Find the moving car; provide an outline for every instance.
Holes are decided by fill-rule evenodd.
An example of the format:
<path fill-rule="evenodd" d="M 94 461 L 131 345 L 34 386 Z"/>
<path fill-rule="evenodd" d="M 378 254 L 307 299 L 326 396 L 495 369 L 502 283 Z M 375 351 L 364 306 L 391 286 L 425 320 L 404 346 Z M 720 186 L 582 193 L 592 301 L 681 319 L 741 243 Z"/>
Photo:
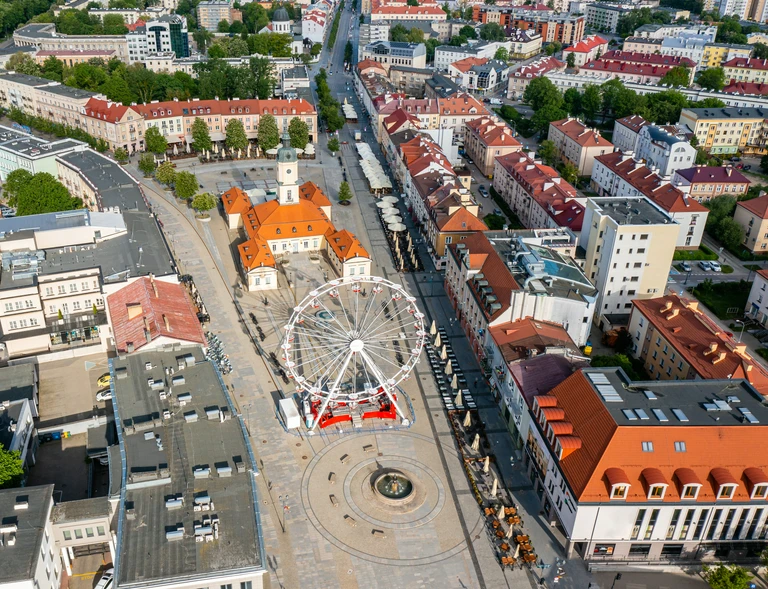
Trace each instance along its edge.
<path fill-rule="evenodd" d="M 97 381 L 98 386 L 103 388 L 109 386 L 111 382 L 111 376 L 109 373 L 105 373 L 107 374 L 102 375 Z"/>
<path fill-rule="evenodd" d="M 112 587 L 113 583 L 114 572 L 114 568 L 110 568 L 104 572 L 101 578 L 97 584 L 94 589 L 108 589 Z"/>
<path fill-rule="evenodd" d="M 699 261 L 699 267 L 705 271 L 711 271 L 712 267 L 710 262 L 705 260 L 701 260 L 703 261 Z"/>
<path fill-rule="evenodd" d="M 479 186 L 478 191 L 481 195 L 482 196 L 486 198 L 488 197 L 488 192 L 485 186 L 484 185 L 480 185 L 482 186 Z"/>
<path fill-rule="evenodd" d="M 722 269 L 720 263 L 716 261 L 710 261 L 709 263 L 712 270 L 716 272 L 721 272 Z"/>
<path fill-rule="evenodd" d="M 112 399 L 112 391 L 109 389 L 105 389 L 100 391 L 99 391 L 96 396 L 96 401 L 101 402 Z"/>

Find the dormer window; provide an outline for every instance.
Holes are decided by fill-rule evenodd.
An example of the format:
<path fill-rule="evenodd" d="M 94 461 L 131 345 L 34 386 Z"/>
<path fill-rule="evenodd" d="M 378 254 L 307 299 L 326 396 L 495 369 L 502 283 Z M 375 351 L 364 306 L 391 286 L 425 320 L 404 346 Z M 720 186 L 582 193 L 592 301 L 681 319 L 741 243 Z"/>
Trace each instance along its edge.
<path fill-rule="evenodd" d="M 276 234 L 281 234 L 281 229 L 279 228 L 276 229 Z"/>
<path fill-rule="evenodd" d="M 718 490 L 717 499 L 732 499 L 736 489 L 736 485 L 726 484 L 728 485 L 721 485 Z"/>
<path fill-rule="evenodd" d="M 292 233 L 297 233 L 297 228 L 295 227 L 292 228 Z"/>
<path fill-rule="evenodd" d="M 713 481 L 717 499 L 732 499 L 739 484 L 737 480 L 733 476 L 726 468 L 715 468 L 711 470 L 710 474 Z"/>
<path fill-rule="evenodd" d="M 651 500 L 663 500 L 666 489 L 666 485 L 654 485 L 649 488 L 648 499 Z"/>
<path fill-rule="evenodd" d="M 698 496 L 699 491 L 701 487 L 700 485 L 687 485 L 683 487 L 681 495 L 682 499 L 687 500 L 696 500 Z"/>
<path fill-rule="evenodd" d="M 628 491 L 629 485 L 614 485 L 611 490 L 611 499 L 625 499 Z"/>

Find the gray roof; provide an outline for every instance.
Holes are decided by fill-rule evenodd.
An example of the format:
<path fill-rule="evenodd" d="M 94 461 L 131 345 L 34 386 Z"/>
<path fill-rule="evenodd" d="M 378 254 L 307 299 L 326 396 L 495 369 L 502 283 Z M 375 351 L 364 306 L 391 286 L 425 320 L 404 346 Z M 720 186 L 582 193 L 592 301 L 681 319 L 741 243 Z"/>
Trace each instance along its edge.
<path fill-rule="evenodd" d="M 0 584 L 34 580 L 42 540 L 52 504 L 53 484 L 40 486 L 0 490 L 0 519 L 5 525 L 16 524 L 17 528 L 15 545 L 1 547 L 3 564 L 0 568 Z M 27 509 L 14 509 L 16 502 L 28 502 Z"/>
<path fill-rule="evenodd" d="M 742 119 L 746 118 L 763 119 L 768 118 L 768 108 L 730 107 L 732 108 L 689 108 L 683 109 L 683 112 L 688 112 L 693 113 L 699 119 Z"/>
<path fill-rule="evenodd" d="M 209 584 L 203 580 L 214 574 L 257 574 L 265 568 L 254 474 L 253 454 L 244 427 L 215 368 L 205 360 L 201 347 L 189 347 L 170 352 L 146 352 L 111 360 L 114 395 L 113 403 L 121 451 L 125 457 L 118 529 L 116 578 L 118 587 L 153 587 L 172 580 L 196 586 Z M 195 526 L 204 516 L 216 515 L 220 522 L 218 539 L 203 543 L 195 542 Z M 216 508 L 208 512 L 193 512 L 194 500 L 204 493 L 214 502 Z M 148 388 L 148 378 L 159 380 L 170 397 L 161 400 L 158 391 Z M 185 529 L 183 539 L 172 541 L 166 540 L 166 531 L 177 530 L 180 525 Z M 182 497 L 184 506 L 175 510 L 168 509 L 165 502 L 168 497 Z M 165 369 L 176 370 L 174 377 L 184 376 L 185 383 L 171 386 Z M 181 358 L 189 353 L 194 355 L 194 365 L 179 369 Z M 194 468 L 210 467 L 210 477 L 194 476 Z M 218 470 L 225 465 L 232 469 L 231 476 L 223 477 Z M 192 395 L 184 406 L 180 406 L 179 395 Z M 206 410 L 213 411 L 213 419 L 208 419 Z M 187 418 L 192 413 L 197 417 L 193 422 Z M 239 471 L 237 464 L 244 465 L 244 471 Z"/>
<path fill-rule="evenodd" d="M 49 23 L 42 23 L 38 24 L 29 24 L 18 29 L 13 33 L 27 37 L 31 37 L 44 39 L 47 38 L 52 38 L 55 34 L 55 24 Z"/>
<path fill-rule="evenodd" d="M 19 422 L 23 408 L 23 404 L 12 404 L 7 408 L 0 411 L 0 445 L 6 449 L 11 448 L 15 437 L 15 430 L 11 427 Z M 21 449 L 20 446 L 15 449 Z"/>
<path fill-rule="evenodd" d="M 97 96 L 97 93 L 68 86 L 61 84 L 57 84 L 44 88 L 46 92 L 77 99 L 88 99 Z"/>
<path fill-rule="evenodd" d="M 29 363 L 23 363 L 0 368 L 0 402 L 5 401 L 9 401 L 12 403 L 26 399 L 32 401 L 35 397 L 36 385 L 38 381 L 36 365 Z"/>
<path fill-rule="evenodd" d="M 288 22 L 291 20 L 287 11 L 284 7 L 281 6 L 274 12 L 272 18 L 272 22 Z"/>
<path fill-rule="evenodd" d="M 55 504 L 51 517 L 52 523 L 57 524 L 75 522 L 109 516 L 109 509 L 108 498 L 105 496 L 79 500 L 62 502 Z"/>
<path fill-rule="evenodd" d="M 435 95 L 442 98 L 446 98 L 462 91 L 461 90 L 460 86 L 442 74 L 435 73 L 432 77 L 426 80 L 426 85 L 430 86 Z"/>
<path fill-rule="evenodd" d="M 71 139 L 64 139 L 52 142 L 48 140 L 32 135 L 4 126 L 0 126 L 0 150 L 2 150 L 21 155 L 28 159 L 37 159 L 68 151 L 81 146 L 86 146 L 83 142 Z M 32 151 L 37 151 L 33 155 Z"/>
<path fill-rule="evenodd" d="M 603 214 L 608 216 L 621 225 L 642 225 L 646 226 L 650 224 L 668 224 L 672 222 L 669 216 L 653 205 L 644 197 L 596 197 L 591 199 L 600 206 Z"/>
<path fill-rule="evenodd" d="M 689 427 L 702 426 L 734 426 L 751 427 L 740 409 L 750 412 L 761 426 L 768 423 L 768 407 L 761 397 L 747 381 L 737 380 L 631 381 L 620 368 L 591 368 L 583 370 L 590 381 L 589 374 L 603 374 L 620 399 L 615 401 L 607 401 L 596 388 L 596 393 L 619 426 L 640 426 L 669 425 Z M 725 402 L 720 408 L 715 408 L 714 401 Z M 645 413 L 648 418 L 636 413 L 637 408 Z M 654 409 L 663 411 L 661 415 L 654 414 Z M 628 417 L 623 410 L 632 410 Z"/>
<path fill-rule="evenodd" d="M 661 45 L 665 39 L 660 39 L 652 38 L 632 36 L 624 39 L 624 43 L 632 42 L 648 44 L 654 44 Z"/>
<path fill-rule="evenodd" d="M 665 143 L 671 146 L 677 143 L 687 143 L 687 142 L 654 125 L 645 125 L 641 131 L 646 130 L 652 141 L 656 142 Z"/>
<path fill-rule="evenodd" d="M 16 83 L 33 87 L 37 87 L 44 86 L 55 83 L 55 82 L 34 76 L 14 72 L 0 73 L 5 79 Z"/>
<path fill-rule="evenodd" d="M 302 79 L 309 78 L 308 70 L 306 66 L 298 66 L 290 68 L 286 68 L 282 70 L 282 74 L 283 78 L 294 79 Z"/>
<path fill-rule="evenodd" d="M 4 48 L 0 48 L 0 55 L 13 55 L 20 52 L 25 53 L 31 53 L 35 52 L 39 49 L 33 45 L 17 46 L 12 45 Z"/>

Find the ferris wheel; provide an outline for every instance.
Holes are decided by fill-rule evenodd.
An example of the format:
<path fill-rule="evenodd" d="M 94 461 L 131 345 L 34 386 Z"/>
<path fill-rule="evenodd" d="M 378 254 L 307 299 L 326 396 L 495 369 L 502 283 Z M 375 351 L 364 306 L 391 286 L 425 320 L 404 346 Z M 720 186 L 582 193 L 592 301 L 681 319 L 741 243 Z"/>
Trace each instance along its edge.
<path fill-rule="evenodd" d="M 381 277 L 357 276 L 336 279 L 311 292 L 296 306 L 285 328 L 286 335 L 281 346 L 287 371 L 304 397 L 304 411 L 308 428 L 323 427 L 349 420 L 357 427 L 366 418 L 400 418 L 405 425 L 409 419 L 398 400 L 398 385 L 407 378 L 417 363 L 425 342 L 424 315 L 416 307 L 416 299 L 407 293 L 403 287 Z"/>

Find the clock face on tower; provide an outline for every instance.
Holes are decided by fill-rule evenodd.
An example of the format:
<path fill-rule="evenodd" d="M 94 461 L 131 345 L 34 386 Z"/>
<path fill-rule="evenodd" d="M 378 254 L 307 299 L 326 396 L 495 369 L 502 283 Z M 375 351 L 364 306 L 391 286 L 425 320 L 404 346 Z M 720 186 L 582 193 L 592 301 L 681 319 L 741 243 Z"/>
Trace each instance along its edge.
<path fill-rule="evenodd" d="M 289 167 L 286 171 L 287 174 L 291 174 L 292 172 L 292 171 Z"/>

